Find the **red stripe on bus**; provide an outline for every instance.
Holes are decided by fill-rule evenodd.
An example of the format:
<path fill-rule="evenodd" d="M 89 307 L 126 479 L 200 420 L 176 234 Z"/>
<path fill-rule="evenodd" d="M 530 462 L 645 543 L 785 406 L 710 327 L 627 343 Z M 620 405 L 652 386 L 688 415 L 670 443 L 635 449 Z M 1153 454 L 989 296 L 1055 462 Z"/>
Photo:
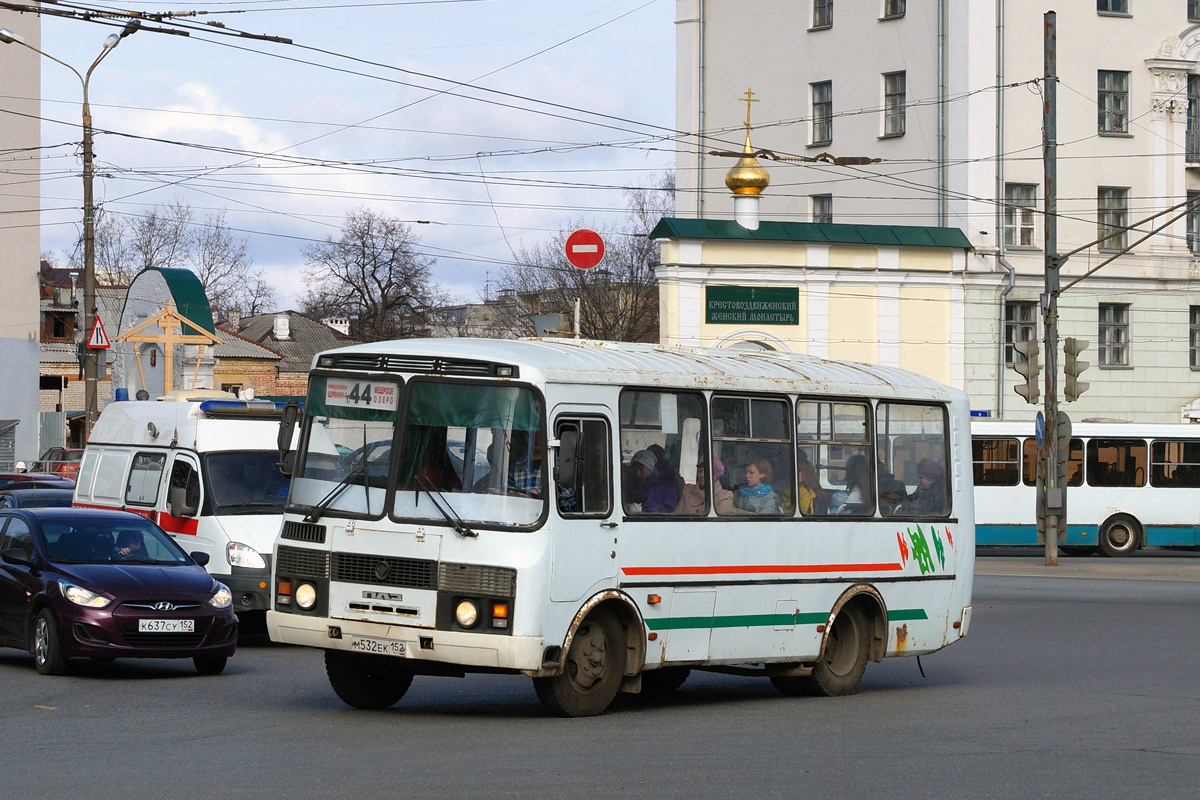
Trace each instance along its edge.
<path fill-rule="evenodd" d="M 626 567 L 621 570 L 627 575 L 696 575 L 794 573 L 902 571 L 902 566 L 898 563 L 879 563 L 871 564 L 782 565 L 701 566 L 665 567 Z"/>

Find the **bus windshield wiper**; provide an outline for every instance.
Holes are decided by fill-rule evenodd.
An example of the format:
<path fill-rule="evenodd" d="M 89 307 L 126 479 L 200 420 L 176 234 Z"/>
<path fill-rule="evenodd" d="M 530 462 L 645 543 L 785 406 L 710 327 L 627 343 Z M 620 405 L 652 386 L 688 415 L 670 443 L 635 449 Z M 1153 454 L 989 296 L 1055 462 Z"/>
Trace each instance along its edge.
<path fill-rule="evenodd" d="M 424 489 L 437 509 L 456 532 L 465 537 L 477 537 L 478 533 L 468 527 L 458 514 L 454 511 L 453 507 L 427 477 L 423 475 L 416 475 L 417 485 Z M 442 507 L 443 501 L 449 511 Z"/>
<path fill-rule="evenodd" d="M 317 522 L 327 509 L 354 480 L 361 476 L 365 478 L 366 472 L 365 466 L 351 471 L 342 479 L 317 503 L 313 506 L 304 518 L 305 522 L 312 523 Z"/>

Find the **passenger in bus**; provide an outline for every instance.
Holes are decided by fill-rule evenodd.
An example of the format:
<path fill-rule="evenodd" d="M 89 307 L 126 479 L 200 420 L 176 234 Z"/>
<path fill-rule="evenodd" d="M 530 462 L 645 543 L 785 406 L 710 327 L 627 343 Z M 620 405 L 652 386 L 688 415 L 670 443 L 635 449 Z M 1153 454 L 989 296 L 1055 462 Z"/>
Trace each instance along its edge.
<path fill-rule="evenodd" d="M 833 493 L 829 507 L 833 513 L 841 515 L 867 514 L 870 509 L 868 505 L 871 494 L 871 480 L 869 464 L 864 454 L 854 454 L 845 463 L 846 488 Z"/>
<path fill-rule="evenodd" d="M 918 488 L 909 496 L 910 510 L 917 515 L 936 515 L 945 513 L 946 507 L 946 494 L 945 471 L 941 463 L 935 459 L 925 458 L 918 463 Z"/>
<path fill-rule="evenodd" d="M 734 500 L 735 507 L 744 512 L 754 514 L 780 514 L 779 497 L 770 484 L 772 477 L 772 467 L 766 459 L 758 458 L 746 464 L 744 473 L 745 483 L 740 486 Z"/>
<path fill-rule="evenodd" d="M 803 451 L 799 451 L 802 457 L 798 463 L 799 491 L 798 495 L 799 507 L 802 514 L 807 515 L 813 514 L 818 515 L 829 513 L 829 494 L 820 484 L 816 468 L 807 458 Z"/>
<path fill-rule="evenodd" d="M 656 462 L 656 469 L 662 473 L 664 482 L 669 478 L 674 482 L 677 497 L 682 495 L 685 483 L 677 468 L 667 455 L 663 447 L 657 444 L 652 444 L 647 449 L 655 456 Z"/>
<path fill-rule="evenodd" d="M 542 497 L 542 456 L 545 449 L 545 438 L 540 430 L 535 433 L 532 449 L 528 446 L 529 436 L 527 431 L 514 430 L 510 437 L 510 467 L 508 477 L 508 494 L 538 498 Z"/>
<path fill-rule="evenodd" d="M 679 501 L 675 478 L 659 468 L 658 458 L 648 449 L 637 451 L 631 460 L 628 471 L 629 479 L 626 492 L 626 504 L 630 511 L 648 513 L 670 513 L 674 511 Z"/>
<path fill-rule="evenodd" d="M 681 494 L 679 502 L 675 509 L 675 513 L 691 515 L 707 515 L 707 466 L 703 458 L 697 463 L 695 484 L 686 484 Z M 724 492 L 724 502 L 728 505 L 727 512 L 732 512 L 732 493 L 717 482 L 714 487 L 714 493 L 718 498 Z M 723 473 L 723 464 L 720 469 Z"/>

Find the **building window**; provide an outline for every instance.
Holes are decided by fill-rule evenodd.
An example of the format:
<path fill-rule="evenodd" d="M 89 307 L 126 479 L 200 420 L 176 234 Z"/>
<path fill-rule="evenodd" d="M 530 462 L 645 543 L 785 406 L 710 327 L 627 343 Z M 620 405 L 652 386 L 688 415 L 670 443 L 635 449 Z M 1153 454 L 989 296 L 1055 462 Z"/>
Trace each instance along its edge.
<path fill-rule="evenodd" d="M 1189 340 L 1190 368 L 1195 369 L 1200 368 L 1200 306 L 1191 306 L 1189 309 Z"/>
<path fill-rule="evenodd" d="M 813 28 L 827 28 L 832 26 L 833 0 L 813 0 Z"/>
<path fill-rule="evenodd" d="M 1007 365 L 1024 362 L 1025 357 L 1014 349 L 1013 344 L 1037 338 L 1037 303 L 1028 301 L 1012 301 L 1005 304 L 1005 361 Z"/>
<path fill-rule="evenodd" d="M 812 99 L 812 144 L 817 145 L 828 144 L 832 142 L 832 81 L 810 84 Z"/>
<path fill-rule="evenodd" d="M 1100 187 L 1098 191 L 1098 230 L 1099 250 L 1120 250 L 1126 247 L 1127 238 L 1126 234 L 1128 211 L 1128 189 L 1116 187 Z"/>
<path fill-rule="evenodd" d="M 1128 0 L 1097 0 L 1097 12 L 1104 14 L 1117 14 L 1128 15 Z"/>
<path fill-rule="evenodd" d="M 1128 110 L 1129 72 L 1099 70 L 1098 75 L 1098 131 L 1102 133 L 1128 133 Z"/>
<path fill-rule="evenodd" d="M 833 222 L 833 198 L 831 194 L 812 195 L 812 222 L 820 224 L 828 224 Z"/>
<path fill-rule="evenodd" d="M 1189 75 L 1187 89 L 1187 116 L 1185 146 L 1187 163 L 1195 163 L 1200 161 L 1200 75 Z M 1195 1 L 1200 5 L 1200 0 Z"/>
<path fill-rule="evenodd" d="M 1037 184 L 1005 184 L 1004 226 L 1004 244 L 1009 247 L 1037 247 L 1035 235 L 1035 214 L 1037 207 Z"/>
<path fill-rule="evenodd" d="M 76 312 L 43 312 L 43 329 L 42 333 L 43 341 L 49 341 L 70 342 L 74 341 Z"/>
<path fill-rule="evenodd" d="M 1187 0 L 1187 16 L 1189 22 L 1200 22 L 1200 0 Z"/>
<path fill-rule="evenodd" d="M 1189 205 L 1186 219 L 1187 245 L 1191 253 L 1195 255 L 1200 255 L 1200 191 L 1188 191 L 1187 196 Z"/>
<path fill-rule="evenodd" d="M 243 387 L 241 383 L 221 383 L 221 391 L 232 393 L 240 397 L 241 392 Z"/>
<path fill-rule="evenodd" d="M 906 111 L 906 72 L 896 72 L 884 74 L 884 136 L 901 136 L 905 134 Z"/>
<path fill-rule="evenodd" d="M 905 0 L 884 0 L 884 7 L 883 18 L 888 19 L 900 17 L 904 16 L 906 12 L 906 5 Z M 1195 1 L 1200 2 L 1200 0 Z"/>
<path fill-rule="evenodd" d="M 1129 304 L 1101 304 L 1099 308 L 1098 351 L 1098 362 L 1100 366 L 1129 366 Z"/>

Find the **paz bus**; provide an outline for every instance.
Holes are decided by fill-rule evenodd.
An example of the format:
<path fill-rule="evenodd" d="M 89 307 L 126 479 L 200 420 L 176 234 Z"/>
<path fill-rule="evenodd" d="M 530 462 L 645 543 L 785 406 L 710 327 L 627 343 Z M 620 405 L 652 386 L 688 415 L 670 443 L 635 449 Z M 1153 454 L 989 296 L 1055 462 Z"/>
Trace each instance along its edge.
<path fill-rule="evenodd" d="M 1060 544 L 1068 553 L 1085 554 L 1098 551 L 1108 556 L 1127 556 L 1144 546 L 1200 546 L 1200 462 L 1200 426 L 1187 424 L 1145 424 L 1083 421 L 1072 425 L 1068 466 L 1066 536 Z M 977 539 L 979 545 L 1038 545 L 1035 480 L 1037 445 L 1032 422 L 972 422 Z"/>
<path fill-rule="evenodd" d="M 786 354 L 568 340 L 425 339 L 355 345 L 316 356 L 302 413 L 294 406 L 280 427 L 281 450 L 299 424 L 299 448 L 280 457 L 293 482 L 274 554 L 274 598 L 267 625 L 274 641 L 322 649 L 331 688 L 346 704 L 382 709 L 399 701 L 416 676 L 496 672 L 528 674 L 541 701 L 555 715 L 582 716 L 603 713 L 618 692 L 665 692 L 679 687 L 694 668 L 766 677 L 784 694 L 843 695 L 855 690 L 869 661 L 936 652 L 968 633 L 975 550 L 967 395 L 903 370 Z"/>

